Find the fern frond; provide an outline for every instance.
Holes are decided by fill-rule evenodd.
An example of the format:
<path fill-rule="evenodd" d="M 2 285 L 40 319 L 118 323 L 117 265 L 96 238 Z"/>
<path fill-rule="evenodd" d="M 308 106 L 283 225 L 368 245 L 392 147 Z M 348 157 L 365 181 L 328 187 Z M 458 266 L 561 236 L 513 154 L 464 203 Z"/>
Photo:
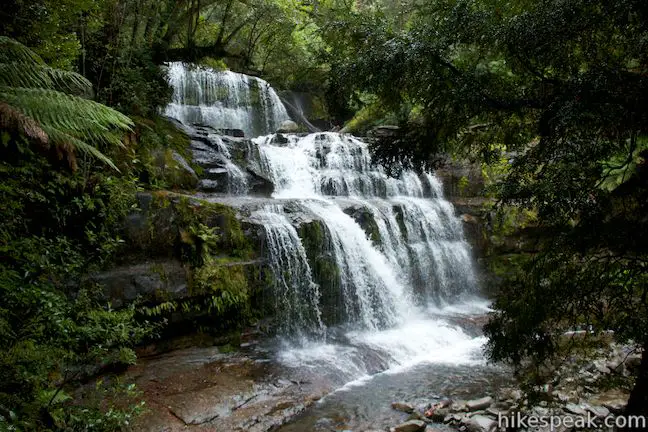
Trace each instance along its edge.
<path fill-rule="evenodd" d="M 0 62 L 0 86 L 5 86 L 29 88 L 39 88 L 65 91 L 81 95 L 92 95 L 92 84 L 82 76 L 76 73 L 53 68 L 45 65 L 26 65 L 20 62 Z"/>
<path fill-rule="evenodd" d="M 49 138 L 46 132 L 42 129 L 38 123 L 31 118 L 24 115 L 20 111 L 4 102 L 0 102 L 0 129 L 16 130 L 27 137 L 37 142 L 42 146 L 46 147 L 49 142 Z"/>
<path fill-rule="evenodd" d="M 74 158 L 74 151 L 76 150 L 94 157 L 119 172 L 119 170 L 112 160 L 105 155 L 95 147 L 84 142 L 75 137 L 53 127 L 44 127 L 43 129 L 47 132 L 52 142 L 61 148 L 64 149 L 67 154 L 71 154 Z M 73 158 L 70 162 L 74 163 Z"/>
<path fill-rule="evenodd" d="M 72 72 L 51 68 L 33 51 L 11 38 L 0 35 L 0 127 L 18 131 L 25 136 L 42 144 L 52 143 L 61 156 L 66 156 L 72 167 L 76 167 L 75 152 L 86 153 L 102 161 L 117 170 L 113 162 L 98 149 L 97 145 L 110 145 L 123 146 L 122 140 L 124 132 L 132 129 L 133 123 L 130 118 L 106 106 L 76 95 L 90 95 L 92 84 L 81 75 Z"/>
<path fill-rule="evenodd" d="M 25 115 L 33 119 L 43 126 L 52 127 L 81 140 L 96 143 L 106 143 L 116 145 L 121 143 L 120 137 L 113 132 L 117 130 L 126 131 L 130 130 L 133 124 L 130 118 L 106 106 L 90 100 L 70 95 L 54 90 L 34 88 L 0 87 L 0 99 L 12 106 Z"/>
<path fill-rule="evenodd" d="M 0 36 L 0 63 L 14 62 L 14 61 L 29 65 L 45 65 L 43 59 L 34 52 L 19 42 L 12 38 L 5 36 Z"/>

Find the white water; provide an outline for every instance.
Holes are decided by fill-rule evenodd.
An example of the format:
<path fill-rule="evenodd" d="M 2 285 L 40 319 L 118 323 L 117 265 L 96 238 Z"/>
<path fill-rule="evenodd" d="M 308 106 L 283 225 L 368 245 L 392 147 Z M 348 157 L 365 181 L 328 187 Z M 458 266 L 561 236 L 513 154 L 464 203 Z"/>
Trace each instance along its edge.
<path fill-rule="evenodd" d="M 267 245 L 269 252 L 269 260 L 274 280 L 274 305 L 279 317 L 278 323 L 280 332 L 301 335 L 305 337 L 317 335 L 323 337 L 325 329 L 321 319 L 321 312 L 319 308 L 320 293 L 318 285 L 312 280 L 311 271 L 306 254 L 296 230 L 287 218 L 282 214 L 283 210 L 282 206 L 267 206 L 251 215 L 251 219 L 262 224 L 266 233 Z"/>
<path fill-rule="evenodd" d="M 164 109 L 167 116 L 175 118 L 188 125 L 195 123 L 211 126 L 217 129 L 242 129 L 245 135 L 251 137 L 271 133 L 277 130 L 282 122 L 290 118 L 277 94 L 267 82 L 259 78 L 227 71 L 217 71 L 197 66 L 192 66 L 178 62 L 168 63 L 169 82 L 173 90 L 172 102 Z"/>
<path fill-rule="evenodd" d="M 359 139 L 335 133 L 317 133 L 305 136 L 285 135 L 281 140 L 275 135 L 261 136 L 246 144 L 247 166 L 257 169 L 274 184 L 276 204 L 267 204 L 250 214 L 250 220 L 262 225 L 265 231 L 266 253 L 274 283 L 271 298 L 278 332 L 286 337 L 278 359 L 289 367 L 311 369 L 347 382 L 361 382 L 377 372 L 392 372 L 425 362 L 464 364 L 480 363 L 483 338 L 470 336 L 456 324 L 455 318 L 485 313 L 484 303 L 476 299 L 477 289 L 469 245 L 464 240 L 461 224 L 451 204 L 443 198 L 441 182 L 433 175 L 405 171 L 397 178 L 388 177 L 381 168 L 373 165 L 367 145 Z M 173 102 L 166 108 L 166 114 L 186 124 L 201 123 L 217 128 L 241 128 L 248 137 L 273 132 L 288 115 L 273 89 L 263 80 L 229 72 L 219 72 L 173 63 L 169 65 L 170 83 L 174 90 Z M 217 169 L 227 171 L 229 194 L 243 197 L 247 192 L 244 171 L 231 158 L 229 149 L 216 139 L 209 138 L 225 161 Z M 300 229 L 308 220 L 321 224 L 322 251 L 306 250 Z M 320 280 L 311 264 L 323 260 L 337 269 L 329 279 Z"/>
<path fill-rule="evenodd" d="M 418 175 L 410 171 L 403 172 L 399 178 L 390 178 L 379 168 L 372 165 L 367 145 L 355 138 L 333 133 L 318 133 L 304 137 L 290 136 L 287 144 L 278 144 L 273 136 L 257 138 L 261 167 L 276 186 L 274 197 L 296 202 L 304 213 L 322 221 L 327 228 L 332 253 L 340 273 L 339 289 L 342 299 L 344 333 L 334 342 L 323 340 L 287 344 L 281 352 L 279 360 L 291 367 L 316 369 L 351 382 L 362 382 L 377 371 L 396 371 L 424 362 L 467 364 L 481 361 L 480 348 L 485 340 L 470 336 L 449 321 L 450 317 L 484 313 L 484 305 L 474 299 L 477 289 L 469 248 L 463 237 L 461 224 L 451 204 L 443 198 L 441 184 L 432 174 Z M 380 238 L 379 242 L 372 241 L 361 225 L 348 214 L 356 210 L 372 216 Z"/>

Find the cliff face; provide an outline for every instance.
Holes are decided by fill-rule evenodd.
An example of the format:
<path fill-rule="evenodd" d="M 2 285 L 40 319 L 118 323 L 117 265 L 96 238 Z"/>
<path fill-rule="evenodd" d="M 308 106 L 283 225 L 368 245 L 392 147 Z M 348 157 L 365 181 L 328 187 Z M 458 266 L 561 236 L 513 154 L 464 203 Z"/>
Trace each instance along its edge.
<path fill-rule="evenodd" d="M 435 173 L 442 180 L 445 197 L 453 204 L 457 213 L 462 219 L 466 239 L 472 246 L 474 257 L 478 265 L 481 285 L 487 295 L 494 294 L 502 280 L 508 274 L 517 271 L 525 258 L 537 251 L 537 238 L 541 234 L 535 224 L 535 216 L 532 212 L 509 206 L 497 206 L 496 199 L 488 196 L 486 189 L 488 179 L 484 176 L 481 164 L 464 161 L 449 161 Z"/>

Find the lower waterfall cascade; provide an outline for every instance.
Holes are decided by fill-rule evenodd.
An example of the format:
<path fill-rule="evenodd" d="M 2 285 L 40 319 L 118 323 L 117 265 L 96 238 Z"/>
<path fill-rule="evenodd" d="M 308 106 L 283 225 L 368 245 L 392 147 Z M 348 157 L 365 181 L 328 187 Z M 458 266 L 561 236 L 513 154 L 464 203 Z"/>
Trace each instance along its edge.
<path fill-rule="evenodd" d="M 472 337 L 444 318 L 448 315 L 482 313 L 487 309 L 486 302 L 477 299 L 478 289 L 469 246 L 463 237 L 462 226 L 451 203 L 444 199 L 440 181 L 431 173 L 419 174 L 405 170 L 397 177 L 387 176 L 382 168 L 373 164 L 367 143 L 350 135 L 323 132 L 311 134 L 271 134 L 250 140 L 230 139 L 211 134 L 207 136 L 209 144 L 200 143 L 193 149 L 202 159 L 209 148 L 225 162 L 229 186 L 219 194 L 207 193 L 209 199 L 245 207 L 246 219 L 264 229 L 266 256 L 273 284 L 265 299 L 274 311 L 275 328 L 284 346 L 279 355 L 282 362 L 297 367 L 330 368 L 329 373 L 346 382 L 397 366 L 422 361 L 472 362 L 484 339 Z M 255 172 L 275 185 L 271 196 L 259 196 L 246 189 L 245 172 Z"/>

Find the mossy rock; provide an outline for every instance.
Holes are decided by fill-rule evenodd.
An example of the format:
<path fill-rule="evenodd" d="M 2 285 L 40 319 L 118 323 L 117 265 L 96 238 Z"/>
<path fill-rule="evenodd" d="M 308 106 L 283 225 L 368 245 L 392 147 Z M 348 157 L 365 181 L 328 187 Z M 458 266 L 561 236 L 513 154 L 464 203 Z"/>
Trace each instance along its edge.
<path fill-rule="evenodd" d="M 372 212 L 368 209 L 364 207 L 349 207 L 342 210 L 347 214 L 353 218 L 363 229 L 367 235 L 368 238 L 373 242 L 375 246 L 379 246 L 382 244 L 382 240 L 378 225 Z"/>
<path fill-rule="evenodd" d="M 322 313 L 322 321 L 327 325 L 334 325 L 343 321 L 343 298 L 341 290 L 341 277 L 340 270 L 335 259 L 328 229 L 321 220 L 313 220 L 301 224 L 299 228 L 299 235 L 306 252 L 314 282 L 320 286 L 320 309 Z"/>

